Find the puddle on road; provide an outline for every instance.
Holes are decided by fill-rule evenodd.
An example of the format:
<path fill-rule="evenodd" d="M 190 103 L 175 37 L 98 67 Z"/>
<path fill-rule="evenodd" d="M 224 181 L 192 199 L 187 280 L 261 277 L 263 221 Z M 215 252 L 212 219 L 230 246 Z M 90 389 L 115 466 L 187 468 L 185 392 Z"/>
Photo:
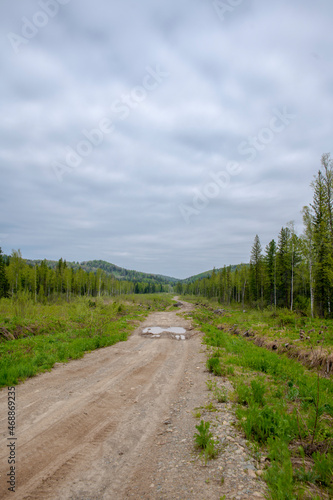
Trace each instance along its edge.
<path fill-rule="evenodd" d="M 152 338 L 159 338 L 162 336 L 166 337 L 170 337 L 176 340 L 187 340 L 190 336 L 188 332 L 184 328 L 180 327 L 164 327 L 154 326 L 152 327 L 147 327 L 142 330 L 142 335 L 151 337 Z"/>
<path fill-rule="evenodd" d="M 143 333 L 160 334 L 164 331 L 167 332 L 175 333 L 176 334 L 182 334 L 186 333 L 186 330 L 184 328 L 180 327 L 170 327 L 166 328 L 156 327 L 148 327 L 143 330 Z"/>

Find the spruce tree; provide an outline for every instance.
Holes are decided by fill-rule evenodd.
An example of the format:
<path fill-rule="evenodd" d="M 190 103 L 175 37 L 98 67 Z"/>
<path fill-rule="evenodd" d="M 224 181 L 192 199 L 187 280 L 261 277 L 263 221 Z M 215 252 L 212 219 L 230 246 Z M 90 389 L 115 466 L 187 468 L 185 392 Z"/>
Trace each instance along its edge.
<path fill-rule="evenodd" d="M 311 206 L 313 210 L 313 227 L 315 254 L 316 258 L 314 275 L 315 281 L 315 302 L 318 314 L 322 316 L 330 315 L 331 311 L 331 294 L 332 288 L 330 279 L 332 262 L 332 250 L 330 233 L 329 198 L 325 178 L 320 170 L 312 185 L 314 191 L 313 202 Z"/>
<path fill-rule="evenodd" d="M 256 302 L 261 298 L 263 300 L 263 264 L 262 249 L 259 237 L 260 236 L 256 235 L 254 241 L 251 252 L 250 267 L 250 287 L 252 299 Z"/>
<path fill-rule="evenodd" d="M 279 236 L 278 241 L 277 264 L 277 288 L 278 304 L 285 307 L 289 307 L 290 303 L 290 295 L 291 273 L 292 261 L 290 249 L 290 240 L 291 236 L 289 228 L 282 227 Z"/>
<path fill-rule="evenodd" d="M 276 293 L 276 259 L 277 247 L 274 239 L 266 246 L 265 265 L 266 263 L 267 281 L 266 279 L 267 287 L 266 296 L 270 304 L 276 306 L 276 300 L 277 302 Z"/>

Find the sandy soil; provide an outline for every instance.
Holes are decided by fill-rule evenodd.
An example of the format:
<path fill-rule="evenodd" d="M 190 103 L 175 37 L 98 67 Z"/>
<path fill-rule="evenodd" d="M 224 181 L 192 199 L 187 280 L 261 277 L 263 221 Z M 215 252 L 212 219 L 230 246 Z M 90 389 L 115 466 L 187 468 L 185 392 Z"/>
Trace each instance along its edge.
<path fill-rule="evenodd" d="M 131 336 L 128 341 L 89 353 L 81 359 L 65 364 L 57 364 L 52 371 L 29 380 L 16 388 L 17 440 L 17 486 L 15 494 L 7 490 L 6 477 L 9 467 L 7 461 L 7 389 L 0 391 L 0 499 L 49 499 L 96 500 L 138 498 L 152 499 L 177 498 L 219 499 L 224 493 L 220 481 L 205 481 L 211 472 L 193 457 L 193 437 L 196 421 L 192 414 L 193 408 L 203 402 L 206 392 L 205 355 L 201 348 L 201 335 L 193 330 L 190 322 L 177 313 L 191 310 L 192 305 L 184 303 L 182 307 L 152 314 Z M 174 340 L 168 333 L 157 338 L 142 335 L 143 329 L 150 326 L 171 327 L 184 327 L 188 340 Z M 188 467 L 188 474 L 179 474 L 177 462 Z"/>

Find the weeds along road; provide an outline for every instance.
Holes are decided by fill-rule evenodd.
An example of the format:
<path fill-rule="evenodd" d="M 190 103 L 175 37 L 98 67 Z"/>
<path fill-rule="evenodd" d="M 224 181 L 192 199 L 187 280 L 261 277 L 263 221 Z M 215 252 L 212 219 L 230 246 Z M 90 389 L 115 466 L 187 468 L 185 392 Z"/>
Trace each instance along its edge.
<path fill-rule="evenodd" d="M 133 478 L 140 477 L 140 469 L 147 453 L 150 453 L 159 428 L 168 415 L 171 401 L 176 398 L 187 367 L 200 345 L 199 336 L 192 330 L 190 322 L 176 313 L 191 310 L 192 305 L 183 303 L 182 307 L 151 314 L 132 335 L 127 341 L 86 354 L 84 358 L 65 364 L 57 364 L 52 371 L 35 377 L 16 387 L 17 442 L 16 459 L 16 493 L 8 492 L 5 476 L 9 469 L 7 447 L 7 389 L 0 391 L 1 438 L 0 489 L 0 498 L 23 499 L 122 499 Z M 182 327 L 193 337 L 188 340 L 176 340 L 169 337 L 152 338 L 141 336 L 142 329 L 149 326 L 172 327 Z"/>

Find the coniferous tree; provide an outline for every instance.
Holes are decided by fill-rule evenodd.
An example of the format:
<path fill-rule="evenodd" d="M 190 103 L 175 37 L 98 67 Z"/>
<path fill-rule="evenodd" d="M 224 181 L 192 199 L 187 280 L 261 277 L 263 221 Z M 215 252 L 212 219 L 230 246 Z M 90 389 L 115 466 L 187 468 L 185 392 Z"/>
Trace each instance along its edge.
<path fill-rule="evenodd" d="M 313 214 L 308 206 L 304 206 L 302 211 L 303 215 L 304 232 L 301 239 L 302 243 L 302 252 L 308 267 L 309 279 L 310 299 L 310 303 L 311 317 L 315 316 L 314 315 L 314 290 L 313 269 L 315 256 L 314 253 L 314 233 Z"/>
<path fill-rule="evenodd" d="M 266 297 L 270 304 L 276 308 L 277 299 L 276 296 L 276 261 L 277 247 L 274 238 L 266 247 L 265 263 L 266 267 L 266 276 L 267 276 L 266 280 L 267 286 Z"/>
<path fill-rule="evenodd" d="M 286 228 L 282 227 L 279 236 L 278 241 L 277 264 L 277 287 L 278 303 L 280 306 L 289 307 L 290 301 L 291 268 L 292 260 L 290 250 L 290 231 L 288 227 Z"/>
<path fill-rule="evenodd" d="M 256 235 L 254 241 L 251 252 L 250 269 L 250 286 L 252 298 L 256 303 L 259 299 L 263 300 L 263 261 L 262 250 L 260 240 L 258 235 Z"/>
<path fill-rule="evenodd" d="M 330 238 L 332 249 L 333 247 L 333 161 L 330 157 L 329 153 L 322 155 L 321 162 L 323 169 L 323 176 L 324 184 L 326 188 L 327 204 L 327 209 L 329 229 Z"/>
<path fill-rule="evenodd" d="M 313 202 L 311 206 L 313 210 L 313 229 L 315 252 L 316 259 L 314 272 L 315 286 L 315 302 L 318 314 L 324 316 L 331 313 L 331 287 L 330 280 L 332 261 L 332 250 L 330 233 L 329 210 L 329 200 L 326 182 L 320 169 L 312 185 L 314 192 Z"/>

